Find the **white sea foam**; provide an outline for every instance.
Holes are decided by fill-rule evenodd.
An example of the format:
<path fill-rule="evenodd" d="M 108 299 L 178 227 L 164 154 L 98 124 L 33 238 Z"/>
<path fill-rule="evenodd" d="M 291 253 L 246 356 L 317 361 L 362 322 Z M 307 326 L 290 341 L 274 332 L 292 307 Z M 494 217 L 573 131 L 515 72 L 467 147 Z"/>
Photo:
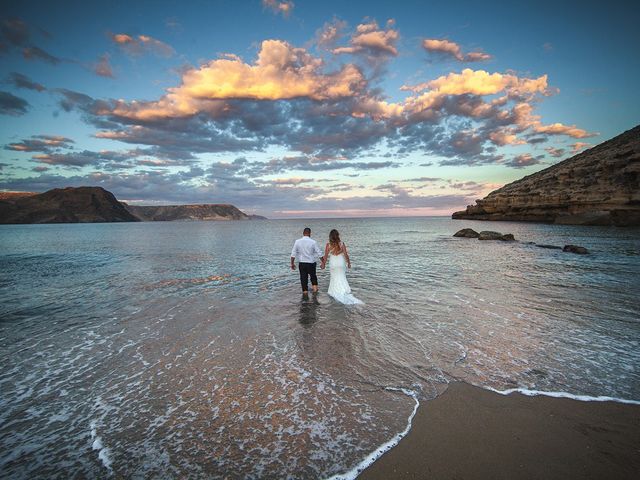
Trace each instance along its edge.
<path fill-rule="evenodd" d="M 386 390 L 393 391 L 398 391 L 403 393 L 408 396 L 412 397 L 415 403 L 412 411 L 408 419 L 406 428 L 397 434 L 391 439 L 378 447 L 351 470 L 347 472 L 338 474 L 328 478 L 327 480 L 353 480 L 368 467 L 372 464 L 385 453 L 397 445 L 403 437 L 407 435 L 412 426 L 412 421 L 420 404 L 418 398 L 418 394 L 414 391 L 402 388 L 387 387 Z"/>
<path fill-rule="evenodd" d="M 110 457 L 110 450 L 102 444 L 102 439 L 97 433 L 96 422 L 95 420 L 90 423 L 91 433 L 91 438 L 93 441 L 92 445 L 92 449 L 98 451 L 98 457 L 106 469 L 112 474 L 112 461 Z"/>
<path fill-rule="evenodd" d="M 557 398 L 567 398 L 582 401 L 603 402 L 607 401 L 628 404 L 640 405 L 640 401 L 607 396 L 593 396 L 572 394 L 567 392 L 552 392 L 526 389 L 524 388 L 515 388 L 504 390 L 500 390 L 489 387 L 480 387 L 502 395 L 508 395 L 514 393 L 519 393 L 526 396 L 545 396 Z"/>

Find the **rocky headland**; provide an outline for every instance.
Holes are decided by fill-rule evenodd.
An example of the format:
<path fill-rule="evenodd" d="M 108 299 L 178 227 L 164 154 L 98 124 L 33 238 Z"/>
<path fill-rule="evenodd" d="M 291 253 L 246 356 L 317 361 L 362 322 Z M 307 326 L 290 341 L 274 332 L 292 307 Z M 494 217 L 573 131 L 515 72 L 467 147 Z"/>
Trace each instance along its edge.
<path fill-rule="evenodd" d="M 501 221 L 525 221 L 562 224 L 635 226 L 640 225 L 640 125 L 620 135 L 557 164 L 504 186 L 463 210 L 452 214 L 452 219 L 492 220 Z"/>
<path fill-rule="evenodd" d="M 6 196 L 0 202 L 0 224 L 59 223 L 128 222 L 140 221 L 139 219 L 129 212 L 122 203 L 118 201 L 112 193 L 100 187 L 70 187 L 66 188 L 55 189 L 39 194 Z"/>
<path fill-rule="evenodd" d="M 260 219 L 264 217 L 246 214 L 233 205 L 227 204 L 197 204 L 193 205 L 175 205 L 153 206 L 140 206 L 126 205 L 126 208 L 134 215 L 143 221 L 188 221 L 201 220 L 208 221 L 231 220 L 241 220 Z"/>
<path fill-rule="evenodd" d="M 148 206 L 134 206 L 118 201 L 112 193 L 100 187 L 69 187 L 47 191 L 39 194 L 32 192 L 0 192 L 0 224 L 61 223 L 90 223 L 113 222 L 215 220 L 248 220 L 265 218 L 257 215 L 247 215 L 231 204 L 216 204 Z"/>

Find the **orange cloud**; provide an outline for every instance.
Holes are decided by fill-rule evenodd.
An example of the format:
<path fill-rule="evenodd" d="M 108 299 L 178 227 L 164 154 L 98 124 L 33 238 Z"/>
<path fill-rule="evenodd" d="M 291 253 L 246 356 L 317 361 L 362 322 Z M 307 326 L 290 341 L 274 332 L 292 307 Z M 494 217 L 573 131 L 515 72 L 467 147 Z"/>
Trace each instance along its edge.
<path fill-rule="evenodd" d="M 221 113 L 226 108 L 224 100 L 229 99 L 278 100 L 306 97 L 315 100 L 326 100 L 357 96 L 366 86 L 366 80 L 358 68 L 351 64 L 344 65 L 339 71 L 327 74 L 321 72 L 323 65 L 322 60 L 311 55 L 303 48 L 294 48 L 289 43 L 278 40 L 265 40 L 262 45 L 255 64 L 247 64 L 237 56 L 229 55 L 213 60 L 199 68 L 186 71 L 183 75 L 181 86 L 168 89 L 168 93 L 156 102 L 118 102 L 111 113 L 124 117 L 151 120 L 166 117 L 178 117 L 191 115 L 203 111 L 213 114 Z"/>
<path fill-rule="evenodd" d="M 505 129 L 499 129 L 495 131 L 489 133 L 489 138 L 493 144 L 500 146 L 511 145 L 520 145 L 528 143 L 523 140 L 518 138 L 511 130 Z"/>
<path fill-rule="evenodd" d="M 399 37 L 399 33 L 390 27 L 394 24 L 393 20 L 388 20 L 386 29 L 381 29 L 375 21 L 358 25 L 351 39 L 351 46 L 345 47 L 340 47 L 333 50 L 333 53 L 338 54 L 346 53 L 353 54 L 362 52 L 398 56 L 398 51 L 395 45 Z"/>
<path fill-rule="evenodd" d="M 582 150 L 591 145 L 591 144 L 583 142 L 577 142 L 570 145 L 572 148 L 572 153 L 577 153 Z"/>
<path fill-rule="evenodd" d="M 576 138 L 585 138 L 597 135 L 597 133 L 591 133 L 579 128 L 574 125 L 565 125 L 561 123 L 555 123 L 548 125 L 541 124 L 540 115 L 532 115 L 533 107 L 527 103 L 519 103 L 513 107 L 514 122 L 519 126 L 521 130 L 530 129 L 537 133 L 552 135 L 564 135 Z"/>
<path fill-rule="evenodd" d="M 175 50 L 169 45 L 152 37 L 145 35 L 131 36 L 127 34 L 111 34 L 111 40 L 115 43 L 127 54 L 133 56 L 139 56 L 149 52 L 159 56 L 170 57 L 175 54 Z"/>
<path fill-rule="evenodd" d="M 521 78 L 511 74 L 489 73 L 483 70 L 464 69 L 461 73 L 451 73 L 431 81 L 414 86 L 402 86 L 400 90 L 411 91 L 415 93 L 425 90 L 429 90 L 418 96 L 410 97 L 406 100 L 407 108 L 415 112 L 431 108 L 438 105 L 446 95 L 477 95 L 481 96 L 492 95 L 504 92 L 508 95 L 534 95 L 538 93 L 546 94 L 548 88 L 546 75 L 533 79 Z"/>
<path fill-rule="evenodd" d="M 109 61 L 110 58 L 107 52 L 100 57 L 98 62 L 93 66 L 93 71 L 98 75 L 104 77 L 114 78 L 113 71 Z"/>
<path fill-rule="evenodd" d="M 287 0 L 262 0 L 263 7 L 267 8 L 271 10 L 276 14 L 281 13 L 284 17 L 288 17 L 292 12 L 295 5 L 293 1 Z"/>
<path fill-rule="evenodd" d="M 488 60 L 492 58 L 489 54 L 479 51 L 463 54 L 461 48 L 457 43 L 444 39 L 424 39 L 422 44 L 424 49 L 430 52 L 434 52 L 451 56 L 457 60 L 463 62 L 475 62 Z"/>

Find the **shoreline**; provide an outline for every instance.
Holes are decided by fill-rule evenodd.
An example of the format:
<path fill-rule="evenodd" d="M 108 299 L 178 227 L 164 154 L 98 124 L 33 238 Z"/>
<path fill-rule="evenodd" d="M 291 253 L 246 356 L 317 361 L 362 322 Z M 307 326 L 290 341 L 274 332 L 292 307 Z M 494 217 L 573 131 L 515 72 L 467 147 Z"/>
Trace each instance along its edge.
<path fill-rule="evenodd" d="M 413 419 L 411 428 L 406 436 L 358 475 L 358 479 L 480 479 L 486 478 L 499 479 L 563 479 L 570 478 L 593 479 L 635 479 L 640 468 L 640 405 L 604 400 L 585 401 L 572 398 L 540 395 L 530 396 L 517 391 L 510 393 L 492 391 L 455 381 L 436 399 L 421 403 Z"/>

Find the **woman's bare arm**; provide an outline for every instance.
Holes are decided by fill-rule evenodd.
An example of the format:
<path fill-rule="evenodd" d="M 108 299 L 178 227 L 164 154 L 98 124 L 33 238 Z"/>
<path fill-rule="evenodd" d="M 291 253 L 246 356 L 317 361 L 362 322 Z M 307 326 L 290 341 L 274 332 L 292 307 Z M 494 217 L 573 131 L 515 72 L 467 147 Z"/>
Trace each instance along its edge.
<path fill-rule="evenodd" d="M 347 249 L 346 244 L 343 243 L 343 253 L 344 253 L 348 268 L 351 268 L 351 264 Z"/>
<path fill-rule="evenodd" d="M 324 256 L 321 263 L 321 269 L 324 269 L 326 262 L 328 258 L 329 248 L 329 243 L 327 243 L 325 247 L 325 251 Z"/>

